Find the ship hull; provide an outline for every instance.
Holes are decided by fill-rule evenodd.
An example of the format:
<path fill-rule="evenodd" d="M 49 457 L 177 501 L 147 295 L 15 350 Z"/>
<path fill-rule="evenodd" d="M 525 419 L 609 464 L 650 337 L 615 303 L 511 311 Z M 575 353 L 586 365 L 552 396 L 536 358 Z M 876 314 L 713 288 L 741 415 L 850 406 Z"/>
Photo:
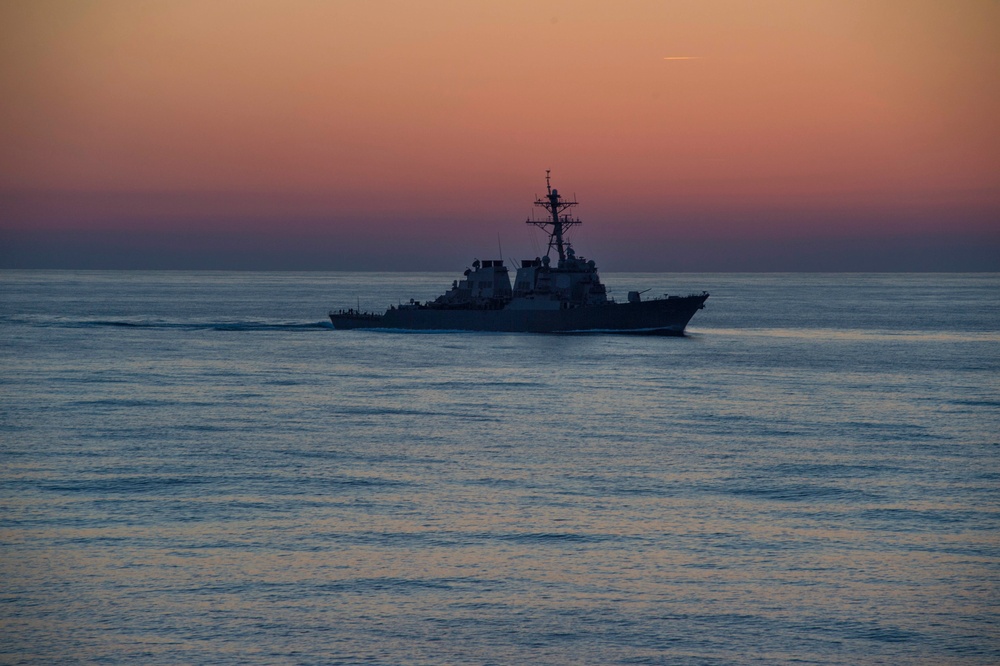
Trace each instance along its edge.
<path fill-rule="evenodd" d="M 391 309 L 382 315 L 350 313 L 330 313 L 330 319 L 336 329 L 387 329 L 424 331 L 437 330 L 550 333 L 600 333 L 681 336 L 691 318 L 703 306 L 708 294 L 694 296 L 666 298 L 633 303 L 614 303 L 557 310 L 505 309 L 489 310 L 459 309 L 443 309 L 428 307 Z"/>

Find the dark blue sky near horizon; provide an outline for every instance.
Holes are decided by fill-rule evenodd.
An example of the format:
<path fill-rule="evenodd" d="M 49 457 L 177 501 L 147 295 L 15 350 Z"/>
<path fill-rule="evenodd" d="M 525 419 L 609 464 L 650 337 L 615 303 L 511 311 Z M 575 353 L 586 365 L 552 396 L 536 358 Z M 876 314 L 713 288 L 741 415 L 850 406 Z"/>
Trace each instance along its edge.
<path fill-rule="evenodd" d="M 182 232 L 75 231 L 49 232 L 18 231 L 0 233 L 0 269 L 163 270 L 445 271 L 458 275 L 477 258 L 496 258 L 496 238 L 461 248 L 454 243 L 408 251 L 398 244 L 352 239 L 279 235 L 247 239 L 228 233 Z M 1000 244 L 995 237 L 947 236 L 911 238 L 844 238 L 773 240 L 682 239 L 653 246 L 621 240 L 593 247 L 593 252 L 580 252 L 598 262 L 599 270 L 611 272 L 1000 272 Z M 521 247 L 503 246 L 504 259 L 513 262 L 540 254 L 528 243 Z"/>
<path fill-rule="evenodd" d="M 442 271 L 459 273 L 475 259 L 496 258 L 501 252 L 510 263 L 543 254 L 546 240 L 535 227 L 525 224 L 535 192 L 516 204 L 470 216 L 410 217 L 402 213 L 350 218 L 314 214 L 281 216 L 272 209 L 282 204 L 254 202 L 258 210 L 199 219 L 189 203 L 172 206 L 170 195 L 128 196 L 129 206 L 122 206 L 119 196 L 114 211 L 99 197 L 68 194 L 45 205 L 37 197 L 0 197 L 0 211 L 15 209 L 14 217 L 45 215 L 48 208 L 72 208 L 79 223 L 68 228 L 46 228 L 45 220 L 12 229 L 0 229 L 0 268 L 162 270 Z M 992 210 L 975 211 L 953 225 L 941 223 L 948 206 L 904 207 L 861 215 L 842 210 L 734 210 L 723 207 L 671 211 L 669 220 L 630 220 L 624 205 L 599 211 L 605 218 L 587 215 L 587 198 L 577 196 L 582 224 L 568 236 L 579 253 L 595 260 L 602 271 L 681 272 L 1000 272 L 1000 227 Z M 651 230 L 647 239 L 635 228 Z M 629 234 L 619 233 L 632 224 Z"/>

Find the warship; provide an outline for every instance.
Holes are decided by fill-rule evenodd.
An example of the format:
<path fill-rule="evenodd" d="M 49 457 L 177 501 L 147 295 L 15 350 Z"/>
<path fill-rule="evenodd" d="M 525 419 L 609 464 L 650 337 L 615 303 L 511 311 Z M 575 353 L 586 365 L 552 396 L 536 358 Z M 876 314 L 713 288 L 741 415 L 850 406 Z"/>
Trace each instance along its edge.
<path fill-rule="evenodd" d="M 568 230 L 582 222 L 568 212 L 579 203 L 565 199 L 551 185 L 550 174 L 546 171 L 546 195 L 533 203 L 546 212 L 540 219 L 529 218 L 526 223 L 541 228 L 549 237 L 546 256 L 522 260 L 511 283 L 509 270 L 502 259 L 474 261 L 461 280 L 455 280 L 449 290 L 435 299 L 424 302 L 415 301 L 391 306 L 383 313 L 363 312 L 358 309 L 331 311 L 329 316 L 335 329 L 373 329 L 555 333 L 603 333 L 682 336 L 692 316 L 702 308 L 709 294 L 705 292 L 684 296 L 669 295 L 643 300 L 641 291 L 629 291 L 625 303 L 610 298 L 599 278 L 595 261 L 577 255 L 565 237 Z"/>

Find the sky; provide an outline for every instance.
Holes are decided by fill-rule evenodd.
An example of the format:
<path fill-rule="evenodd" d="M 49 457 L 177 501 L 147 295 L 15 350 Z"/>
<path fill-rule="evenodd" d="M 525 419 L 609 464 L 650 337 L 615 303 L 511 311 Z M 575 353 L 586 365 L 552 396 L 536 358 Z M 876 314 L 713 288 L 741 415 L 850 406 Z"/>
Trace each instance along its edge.
<path fill-rule="evenodd" d="M 0 268 L 158 268 L 354 270 L 461 270 L 475 257 L 533 257 L 545 249 L 541 232 L 524 224 L 551 168 L 554 186 L 579 201 L 573 247 L 608 271 L 997 271 L 1000 265 L 1000 4 L 994 0 L 614 0 L 505 0 L 493 2 L 470 0 L 0 0 Z"/>

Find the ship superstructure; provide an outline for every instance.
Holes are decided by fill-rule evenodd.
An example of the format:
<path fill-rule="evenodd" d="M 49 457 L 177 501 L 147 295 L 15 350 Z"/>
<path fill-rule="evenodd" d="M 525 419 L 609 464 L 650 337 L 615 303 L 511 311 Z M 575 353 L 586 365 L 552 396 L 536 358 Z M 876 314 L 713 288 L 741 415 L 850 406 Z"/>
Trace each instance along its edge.
<path fill-rule="evenodd" d="M 643 301 L 638 291 L 629 291 L 627 303 L 617 303 L 608 298 L 605 286 L 601 283 L 595 262 L 577 255 L 565 236 L 568 229 L 582 223 L 569 212 L 578 203 L 564 199 L 551 185 L 550 174 L 546 171 L 546 196 L 536 199 L 534 205 L 545 210 L 545 217 L 525 221 L 544 230 L 548 236 L 548 248 L 545 256 L 522 260 L 511 283 L 509 271 L 503 259 L 476 261 L 447 292 L 433 300 L 391 306 L 384 314 L 364 313 L 353 310 L 331 312 L 330 317 L 335 329 L 374 328 L 412 330 L 462 330 L 561 333 L 598 332 L 673 335 L 682 335 L 688 322 L 708 297 L 707 293 L 681 297 L 673 296 Z"/>

